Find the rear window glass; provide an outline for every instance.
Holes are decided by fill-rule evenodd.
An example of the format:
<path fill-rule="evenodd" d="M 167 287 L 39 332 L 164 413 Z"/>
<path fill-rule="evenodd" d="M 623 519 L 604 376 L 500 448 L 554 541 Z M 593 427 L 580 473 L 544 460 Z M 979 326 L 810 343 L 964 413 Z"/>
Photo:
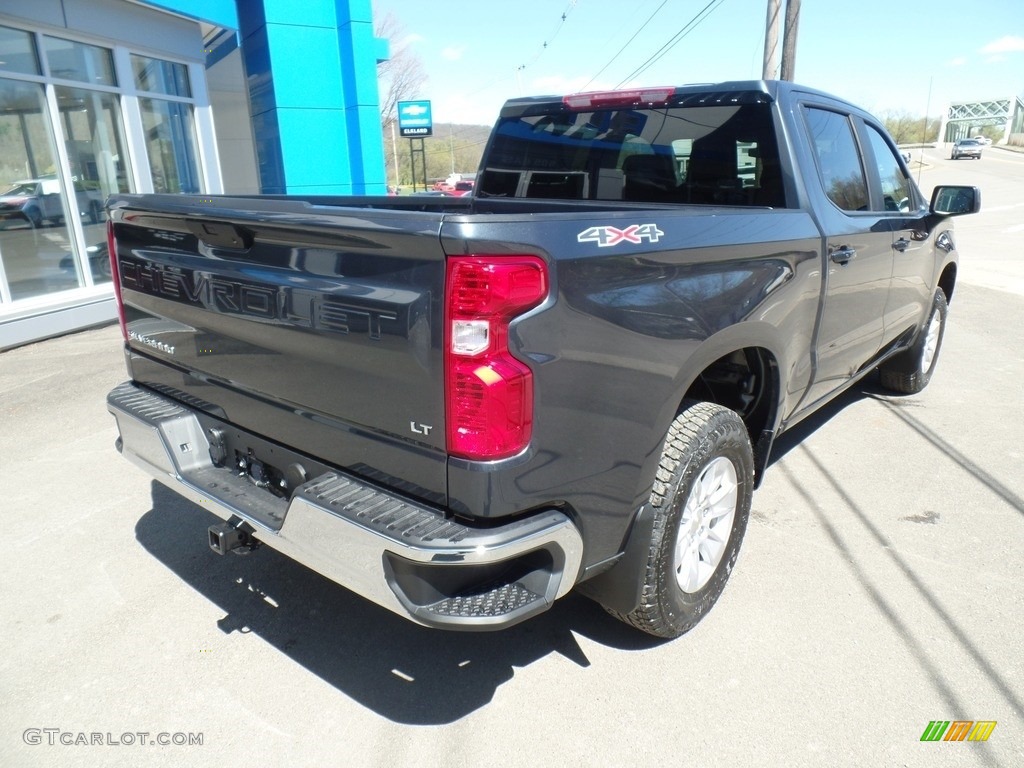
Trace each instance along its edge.
<path fill-rule="evenodd" d="M 476 190 L 478 196 L 726 205 L 785 206 L 785 198 L 770 105 L 759 104 L 606 109 L 582 112 L 563 110 L 500 119 Z"/>

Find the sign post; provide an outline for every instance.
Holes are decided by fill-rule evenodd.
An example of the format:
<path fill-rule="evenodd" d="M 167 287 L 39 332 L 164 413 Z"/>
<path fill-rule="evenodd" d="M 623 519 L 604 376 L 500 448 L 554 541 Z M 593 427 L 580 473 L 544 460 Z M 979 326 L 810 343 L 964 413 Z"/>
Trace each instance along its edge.
<path fill-rule="evenodd" d="M 425 191 L 427 187 L 425 154 L 423 142 L 424 138 L 432 135 L 432 125 L 431 102 L 427 100 L 399 101 L 397 105 L 398 113 L 398 120 L 400 135 L 410 139 L 410 149 L 413 184 L 413 192 L 416 192 L 416 180 L 415 153 L 420 152 L 422 165 L 424 186 Z M 418 138 L 419 142 L 418 150 L 413 146 Z"/>
<path fill-rule="evenodd" d="M 417 101 L 399 101 L 397 105 L 399 130 L 402 137 L 415 138 L 424 138 L 432 135 L 432 125 L 431 102 L 427 99 Z"/>

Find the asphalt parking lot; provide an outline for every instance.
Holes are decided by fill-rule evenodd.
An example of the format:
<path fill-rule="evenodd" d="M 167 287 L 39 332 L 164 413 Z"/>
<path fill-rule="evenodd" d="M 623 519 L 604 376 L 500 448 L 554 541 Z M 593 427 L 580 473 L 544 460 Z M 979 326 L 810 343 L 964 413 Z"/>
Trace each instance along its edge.
<path fill-rule="evenodd" d="M 925 150 L 921 187 L 955 180 L 984 187 L 984 213 L 958 222 L 962 269 L 937 372 L 926 392 L 914 397 L 889 397 L 870 379 L 782 439 L 764 484 L 755 495 L 751 521 L 733 578 L 715 609 L 693 632 L 673 642 L 656 641 L 617 623 L 587 599 L 571 595 L 539 618 L 499 634 L 453 634 L 422 629 L 374 606 L 266 548 L 248 557 L 214 556 L 204 538 L 214 516 L 166 491 L 116 454 L 114 422 L 103 406 L 106 392 L 125 378 L 116 325 L 0 353 L 0 509 L 5 517 L 0 635 L 0 766 L 186 765 L 560 765 L 1014 766 L 1024 764 L 1024 449 L 1021 444 L 1024 367 L 1024 157 L 992 149 L 980 162 L 953 164 L 939 151 Z M 987 743 L 919 741 L 934 720 L 996 721 Z"/>

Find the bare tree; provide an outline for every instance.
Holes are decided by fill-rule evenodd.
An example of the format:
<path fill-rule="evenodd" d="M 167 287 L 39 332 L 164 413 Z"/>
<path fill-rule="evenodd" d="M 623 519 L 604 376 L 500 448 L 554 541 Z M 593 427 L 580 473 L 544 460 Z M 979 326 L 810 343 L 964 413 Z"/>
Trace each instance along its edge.
<path fill-rule="evenodd" d="M 378 24 L 375 31 L 376 37 L 389 40 L 390 58 L 379 64 L 377 70 L 382 130 L 387 131 L 397 116 L 395 107 L 399 101 L 413 99 L 422 96 L 421 90 L 427 79 L 420 59 L 405 41 L 407 36 L 403 27 L 394 15 L 389 12 Z"/>
<path fill-rule="evenodd" d="M 904 110 L 895 110 L 881 113 L 880 117 L 886 129 L 897 144 L 920 142 L 937 141 L 939 118 L 914 115 Z"/>
<path fill-rule="evenodd" d="M 399 101 L 414 99 L 422 96 L 422 88 L 427 79 L 421 61 L 408 44 L 408 36 L 397 18 L 390 12 L 376 25 L 375 36 L 389 41 L 390 58 L 378 64 L 377 71 L 381 126 L 385 159 L 385 174 L 393 180 L 389 184 L 397 187 L 408 173 L 402 166 L 408 165 L 400 156 L 396 158 L 396 147 L 394 141 L 395 123 L 397 119 L 397 105 Z"/>
<path fill-rule="evenodd" d="M 919 121 L 917 117 L 904 110 L 898 111 L 888 111 L 882 115 L 882 120 L 887 130 L 897 144 L 905 143 L 912 140 L 921 140 L 920 130 L 916 131 Z"/>

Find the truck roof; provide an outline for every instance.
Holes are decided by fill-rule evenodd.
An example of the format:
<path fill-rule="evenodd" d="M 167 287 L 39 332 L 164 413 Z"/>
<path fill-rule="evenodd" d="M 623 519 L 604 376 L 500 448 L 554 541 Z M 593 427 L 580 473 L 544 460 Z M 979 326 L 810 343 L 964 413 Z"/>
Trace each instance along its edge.
<path fill-rule="evenodd" d="M 690 84 L 678 86 L 648 87 L 603 91 L 586 92 L 564 95 L 549 95 L 515 98 L 507 100 L 500 113 L 502 117 L 512 117 L 522 115 L 538 108 L 574 110 L 598 108 L 606 103 L 610 106 L 674 105 L 766 103 L 776 100 L 781 93 L 797 91 L 828 99 L 858 111 L 864 111 L 847 101 L 825 92 L 787 81 L 773 80 L 745 80 Z"/>

